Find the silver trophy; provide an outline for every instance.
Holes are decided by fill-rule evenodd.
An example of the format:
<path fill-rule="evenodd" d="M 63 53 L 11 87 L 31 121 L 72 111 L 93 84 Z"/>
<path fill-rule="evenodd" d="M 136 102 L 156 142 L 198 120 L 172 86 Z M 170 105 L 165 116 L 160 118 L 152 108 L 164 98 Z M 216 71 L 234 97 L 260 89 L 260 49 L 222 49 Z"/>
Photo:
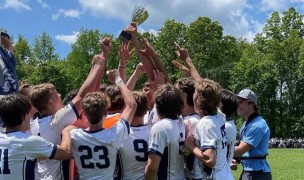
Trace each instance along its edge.
<path fill-rule="evenodd" d="M 139 5 L 135 6 L 132 12 L 131 19 L 132 22 L 136 22 L 137 25 L 139 25 L 143 23 L 149 16 L 148 12 L 147 11 L 144 6 L 140 6 Z M 120 34 L 119 37 L 122 41 L 129 41 L 131 38 L 131 34 L 123 30 Z"/>

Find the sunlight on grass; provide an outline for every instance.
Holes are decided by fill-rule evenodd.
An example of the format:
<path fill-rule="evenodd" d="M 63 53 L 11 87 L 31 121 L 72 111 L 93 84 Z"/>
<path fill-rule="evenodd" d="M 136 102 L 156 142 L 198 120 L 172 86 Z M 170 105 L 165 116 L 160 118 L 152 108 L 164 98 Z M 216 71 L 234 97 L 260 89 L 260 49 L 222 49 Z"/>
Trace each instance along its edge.
<path fill-rule="evenodd" d="M 304 149 L 270 149 L 269 151 L 269 155 L 267 158 L 269 164 L 272 172 L 272 179 L 275 180 L 299 180 L 304 179 Z M 240 164 L 237 171 L 233 171 L 233 174 L 235 179 L 239 179 L 242 170 L 242 166 Z"/>

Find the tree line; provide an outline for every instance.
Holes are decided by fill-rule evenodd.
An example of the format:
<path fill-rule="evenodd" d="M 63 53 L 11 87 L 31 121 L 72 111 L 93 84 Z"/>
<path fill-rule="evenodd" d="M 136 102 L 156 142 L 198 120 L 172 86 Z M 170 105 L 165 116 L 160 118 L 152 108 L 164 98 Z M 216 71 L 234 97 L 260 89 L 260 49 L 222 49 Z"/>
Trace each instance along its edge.
<path fill-rule="evenodd" d="M 157 51 L 173 83 L 185 75 L 173 66 L 171 61 L 176 59 L 174 42 L 178 42 L 183 47 L 187 48 L 191 58 L 202 77 L 206 77 L 219 82 L 222 87 L 237 93 L 244 88 L 249 88 L 257 93 L 260 112 L 267 121 L 271 130 L 271 137 L 296 137 L 304 135 L 304 79 L 304 23 L 303 15 L 297 12 L 294 8 L 290 8 L 281 15 L 277 12 L 272 13 L 265 25 L 262 32 L 256 35 L 252 43 L 244 39 L 223 34 L 223 28 L 217 21 L 213 21 L 207 17 L 200 17 L 188 25 L 170 19 L 165 21 L 163 26 L 159 29 L 156 36 L 147 32 L 138 35 L 148 39 Z M 24 37 L 19 35 L 14 46 L 14 50 L 17 63 L 17 72 L 20 79 L 25 79 L 32 84 L 50 82 L 56 85 L 57 89 L 63 96 L 72 89 L 78 88 L 85 78 L 90 69 L 92 56 L 101 51 L 99 43 L 101 36 L 113 36 L 96 30 L 88 29 L 81 29 L 76 42 L 71 45 L 71 50 L 65 59 L 60 59 L 55 50 L 51 37 L 44 32 L 35 39 L 32 47 Z M 107 62 L 107 69 L 117 68 L 119 57 L 118 50 L 120 43 L 119 38 L 113 38 L 113 50 Z M 131 75 L 140 59 L 135 54 L 128 63 L 127 70 L 127 76 Z M 144 76 L 139 79 L 136 87 L 138 90 L 146 80 Z M 242 123 L 241 119 L 236 117 L 238 125 Z"/>

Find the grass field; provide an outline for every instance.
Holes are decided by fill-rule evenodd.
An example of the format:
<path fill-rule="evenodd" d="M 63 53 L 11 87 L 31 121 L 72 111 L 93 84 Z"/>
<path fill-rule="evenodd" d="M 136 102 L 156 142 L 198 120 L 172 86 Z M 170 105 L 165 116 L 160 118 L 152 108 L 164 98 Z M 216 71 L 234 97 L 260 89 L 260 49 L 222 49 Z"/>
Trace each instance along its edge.
<path fill-rule="evenodd" d="M 301 149 L 269 149 L 269 155 L 267 158 L 269 164 L 272 172 L 272 179 L 275 180 L 304 180 L 304 150 L 303 148 Z M 237 171 L 233 171 L 234 179 L 238 180 L 239 177 L 242 170 L 242 166 L 240 164 Z"/>

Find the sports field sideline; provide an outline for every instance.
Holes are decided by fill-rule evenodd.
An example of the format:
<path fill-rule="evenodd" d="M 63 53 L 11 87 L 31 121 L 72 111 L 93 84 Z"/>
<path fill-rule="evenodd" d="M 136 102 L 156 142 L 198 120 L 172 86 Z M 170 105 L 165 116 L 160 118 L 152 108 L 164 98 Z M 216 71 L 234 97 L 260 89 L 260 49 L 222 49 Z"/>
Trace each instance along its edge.
<path fill-rule="evenodd" d="M 267 159 L 270 165 L 272 173 L 272 179 L 275 180 L 304 180 L 304 151 L 303 147 L 298 149 L 269 149 L 269 155 Z M 237 171 L 233 171 L 234 178 L 237 180 L 238 179 L 242 169 L 241 165 L 239 165 Z"/>

